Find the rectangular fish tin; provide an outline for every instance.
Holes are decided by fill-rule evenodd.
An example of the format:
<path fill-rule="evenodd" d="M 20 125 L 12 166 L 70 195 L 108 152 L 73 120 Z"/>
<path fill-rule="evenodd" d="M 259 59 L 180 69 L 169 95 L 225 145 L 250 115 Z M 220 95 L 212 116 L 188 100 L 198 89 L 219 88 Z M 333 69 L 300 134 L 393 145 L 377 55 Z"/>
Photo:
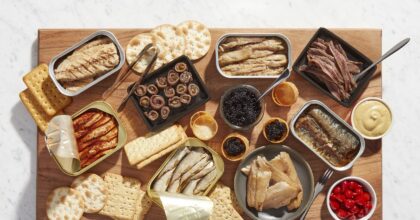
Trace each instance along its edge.
<path fill-rule="evenodd" d="M 370 79 L 376 70 L 376 66 L 370 70 L 363 76 L 357 81 L 357 86 L 353 90 L 350 96 L 347 100 L 340 100 L 335 97 L 330 93 L 325 84 L 315 77 L 310 74 L 303 72 L 299 71 L 299 67 L 302 65 L 307 64 L 307 58 L 306 54 L 310 46 L 318 37 L 322 39 L 327 40 L 331 39 L 336 41 L 341 44 L 347 55 L 349 59 L 357 61 L 362 62 L 362 70 L 370 66 L 373 62 L 366 56 L 360 52 L 350 44 L 345 41 L 337 35 L 325 28 L 320 27 L 316 32 L 302 51 L 301 53 L 295 61 L 293 65 L 293 72 L 297 73 L 307 80 L 317 88 L 330 97 L 342 105 L 346 107 L 350 107 L 353 103 L 360 96 L 367 86 Z"/>
<path fill-rule="evenodd" d="M 160 118 L 155 121 L 151 121 L 145 116 L 143 107 L 140 106 L 139 101 L 140 98 L 135 94 L 133 93 L 130 98 L 132 100 L 135 107 L 139 113 L 139 115 L 143 118 L 144 122 L 151 131 L 156 131 L 170 126 L 178 120 L 187 114 L 200 106 L 205 104 L 210 98 L 210 95 L 206 86 L 195 67 L 191 60 L 187 56 L 183 55 L 179 57 L 164 65 L 152 73 L 150 73 L 143 79 L 142 84 L 147 85 L 155 82 L 156 79 L 161 76 L 166 76 L 169 70 L 173 68 L 177 63 L 182 62 L 187 64 L 188 68 L 192 75 L 193 81 L 199 88 L 200 92 L 197 96 L 193 97 L 190 104 L 181 106 L 180 108 L 175 109 L 171 109 L 171 113 L 168 118 L 164 120 Z M 167 102 L 168 99 L 164 96 L 162 91 L 159 91 L 158 95 L 162 95 Z M 128 92 L 132 87 L 134 85 L 129 85 Z"/>
<path fill-rule="evenodd" d="M 205 196 L 211 191 L 218 181 L 222 176 L 224 172 L 224 164 L 223 160 L 218 153 L 208 146 L 200 140 L 196 138 L 188 138 L 187 141 L 178 148 L 171 153 L 166 159 L 161 166 L 152 177 L 149 181 L 147 187 L 147 192 L 148 196 L 152 199 L 152 201 L 160 207 L 162 208 L 162 205 L 158 194 L 152 189 L 152 185 L 162 170 L 175 154 L 177 151 L 184 147 L 203 148 L 211 154 L 213 160 L 216 167 L 217 168 L 215 168 L 218 172 L 216 177 L 203 194 L 202 196 Z"/>
<path fill-rule="evenodd" d="M 365 149 L 365 142 L 362 136 L 357 132 L 347 123 L 342 119 L 323 103 L 317 100 L 311 100 L 306 103 L 295 115 L 290 122 L 290 128 L 292 135 L 322 160 L 331 168 L 337 171 L 344 171 L 350 169 L 358 158 L 362 155 Z M 356 137 L 359 141 L 359 149 L 357 153 L 354 157 L 350 162 L 343 166 L 336 166 L 330 162 L 313 148 L 305 143 L 297 134 L 295 130 L 295 125 L 298 119 L 312 106 L 316 106 L 328 114 L 347 129 L 347 131 Z"/>
<path fill-rule="evenodd" d="M 126 130 L 123 125 L 121 120 L 119 119 L 115 110 L 109 104 L 104 101 L 94 101 L 81 109 L 72 115 L 72 119 L 76 118 L 83 113 L 89 110 L 93 110 L 93 109 L 102 111 L 111 115 L 114 117 L 118 124 L 118 142 L 116 147 L 110 152 L 99 158 L 95 161 L 89 165 L 79 170 L 72 173 L 68 173 L 63 169 L 58 161 L 48 147 L 47 148 L 51 156 L 55 161 L 62 172 L 70 176 L 76 176 L 80 175 L 84 173 L 113 154 L 119 150 L 123 147 L 127 140 L 127 134 Z"/>
<path fill-rule="evenodd" d="M 109 31 L 103 30 L 95 32 L 80 41 L 62 52 L 53 58 L 52 59 L 49 64 L 49 75 L 52 80 L 58 89 L 61 93 L 67 96 L 76 96 L 80 94 L 98 83 L 121 69 L 125 62 L 125 54 L 123 49 L 114 34 Z M 117 49 L 119 57 L 119 64 L 113 69 L 108 72 L 103 74 L 85 86 L 74 92 L 69 91 L 64 88 L 56 79 L 54 70 L 58 66 L 59 62 L 66 58 L 67 56 L 71 55 L 74 51 L 82 46 L 87 43 L 99 37 L 106 37 L 110 39 L 115 45 Z"/>
<path fill-rule="evenodd" d="M 276 78 L 280 75 L 260 76 L 233 76 L 225 74 L 222 70 L 219 64 L 219 53 L 218 49 L 220 45 L 226 38 L 231 37 L 273 37 L 278 38 L 287 45 L 286 51 L 287 49 L 286 55 L 288 63 L 286 67 L 290 69 L 291 67 L 292 62 L 291 45 L 290 40 L 284 35 L 277 33 L 230 33 L 228 34 L 222 35 L 218 40 L 215 47 L 215 57 L 216 67 L 219 73 L 223 76 L 227 78 L 237 78 L 241 79 L 252 78 Z"/>

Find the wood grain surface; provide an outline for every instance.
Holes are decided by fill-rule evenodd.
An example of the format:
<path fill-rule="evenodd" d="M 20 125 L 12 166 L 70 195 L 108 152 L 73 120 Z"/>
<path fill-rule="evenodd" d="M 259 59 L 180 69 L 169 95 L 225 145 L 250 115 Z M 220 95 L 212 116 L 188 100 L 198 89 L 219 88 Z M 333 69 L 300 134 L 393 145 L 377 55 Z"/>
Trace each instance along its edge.
<path fill-rule="evenodd" d="M 205 110 L 214 115 L 219 124 L 219 133 L 207 144 L 220 153 L 220 144 L 224 137 L 233 131 L 221 120 L 218 108 L 219 98 L 224 91 L 235 84 L 246 83 L 253 85 L 262 90 L 270 84 L 271 79 L 228 79 L 221 76 L 216 70 L 215 63 L 214 47 L 218 38 L 225 33 L 282 33 L 290 39 L 292 46 L 292 56 L 294 61 L 317 29 L 211 29 L 212 39 L 212 46 L 206 56 L 195 63 L 197 69 L 208 88 L 212 99 L 197 110 Z M 317 197 L 308 214 L 307 219 L 332 219 L 328 212 L 325 200 L 325 194 L 331 184 L 337 179 L 351 175 L 362 177 L 372 184 L 376 191 L 378 203 L 373 219 L 382 219 L 382 156 L 381 141 L 368 141 L 365 152 L 355 164 L 353 168 L 345 172 L 334 174 L 321 194 Z M 289 121 L 301 106 L 308 100 L 319 99 L 348 121 L 351 109 L 343 107 L 319 91 L 299 75 L 292 73 L 290 80 L 297 85 L 300 95 L 297 103 L 290 107 L 277 107 L 268 95 L 265 99 L 267 107 L 262 121 L 251 131 L 244 133 L 250 140 L 251 147 L 255 148 L 267 144 L 261 132 L 263 124 L 271 117 L 282 117 Z M 74 178 L 63 174 L 50 156 L 45 146 L 43 134 L 38 132 L 37 150 L 38 154 L 37 171 L 37 219 L 46 219 L 45 205 L 48 194 L 56 187 L 70 185 Z M 39 63 L 49 63 L 50 59 L 59 53 L 95 31 L 91 29 L 44 29 L 39 31 Z M 89 171 L 99 174 L 106 172 L 112 172 L 140 179 L 144 188 L 149 179 L 159 167 L 166 157 L 161 158 L 140 170 L 130 166 L 124 153 L 120 150 Z M 381 30 L 375 29 L 331 29 L 337 34 L 374 61 L 381 56 Z M 72 104 L 63 111 L 67 114 L 71 114 L 93 101 L 102 99 L 102 94 L 114 81 L 117 75 L 115 74 L 78 96 L 73 98 Z M 128 140 L 144 135 L 148 132 L 133 104 L 129 102 L 120 116 L 128 133 Z M 291 135 L 284 143 L 303 155 L 310 165 L 316 182 L 327 166 L 309 150 L 299 143 Z M 381 67 L 379 67 L 360 99 L 371 96 L 380 97 L 382 93 L 381 72 Z M 149 31 L 146 29 L 113 29 L 112 31 L 116 36 L 124 49 L 130 39 L 137 34 Z M 126 93 L 126 87 L 137 78 L 133 73 L 106 101 L 116 108 Z M 225 173 L 220 181 L 233 188 L 233 177 L 239 162 L 230 162 L 225 159 Z M 154 204 L 145 219 L 165 219 L 164 212 Z M 192 112 L 179 120 L 182 125 L 187 126 Z M 87 219 L 107 219 L 102 216 L 90 214 L 83 217 Z M 193 136 L 191 131 L 188 127 L 187 134 Z"/>

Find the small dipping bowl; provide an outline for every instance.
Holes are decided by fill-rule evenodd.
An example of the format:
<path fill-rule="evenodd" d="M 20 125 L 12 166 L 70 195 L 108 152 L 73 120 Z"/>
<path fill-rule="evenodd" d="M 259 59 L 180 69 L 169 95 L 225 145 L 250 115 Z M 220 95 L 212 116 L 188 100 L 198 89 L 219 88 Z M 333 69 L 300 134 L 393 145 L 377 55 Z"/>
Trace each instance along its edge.
<path fill-rule="evenodd" d="M 297 100 L 299 95 L 299 91 L 294 83 L 286 81 L 286 82 L 281 83 L 274 88 L 271 95 L 274 103 L 279 106 L 290 106 L 294 104 Z"/>
<path fill-rule="evenodd" d="M 371 218 L 376 208 L 377 202 L 376 194 L 374 188 L 365 180 L 359 177 L 351 176 L 349 176 L 336 181 L 329 189 L 327 195 L 327 207 L 330 214 L 335 220 L 340 220 L 343 218 L 339 218 L 337 214 L 333 210 L 331 207 L 330 202 L 330 197 L 335 187 L 344 181 L 354 181 L 362 185 L 363 186 L 363 190 L 368 192 L 370 195 L 372 208 L 362 218 L 358 218 L 356 217 L 357 220 L 367 220 Z"/>
<path fill-rule="evenodd" d="M 266 140 L 272 143 L 277 143 L 275 144 L 281 143 L 288 137 L 289 133 L 289 128 L 288 124 L 284 119 L 277 117 L 273 118 L 272 118 L 266 122 L 263 128 L 263 134 Z M 271 123 L 276 121 L 280 121 L 279 122 L 285 125 L 285 129 L 286 129 L 283 134 L 281 138 L 282 139 L 276 140 L 272 140 L 268 138 L 268 133 L 267 135 L 266 130 L 265 128 Z"/>
<path fill-rule="evenodd" d="M 257 116 L 256 120 L 248 125 L 243 126 L 239 126 L 231 123 L 226 117 L 224 112 L 223 111 L 224 106 L 224 102 L 227 96 L 233 92 L 235 90 L 239 88 L 245 88 L 256 94 L 258 98 L 261 94 L 259 90 L 253 86 L 245 84 L 241 84 L 231 88 L 226 91 L 225 91 L 220 100 L 219 107 L 220 114 L 223 119 L 227 125 L 233 129 L 237 130 L 246 131 L 252 128 L 261 121 L 265 111 L 265 104 L 263 98 L 259 101 L 261 108 L 260 114 Z"/>
<path fill-rule="evenodd" d="M 238 161 L 243 159 L 249 149 L 249 140 L 244 136 L 238 133 L 234 132 L 225 137 L 223 141 L 222 142 L 220 151 L 222 152 L 223 157 L 230 161 Z M 245 147 L 244 151 L 240 154 L 235 156 L 231 156 L 226 153 L 228 152 L 225 152 L 224 146 L 227 140 L 231 139 L 232 138 L 236 138 L 240 140 L 244 146 Z"/>
<path fill-rule="evenodd" d="M 391 109 L 382 99 L 374 97 L 368 97 L 358 102 L 353 109 L 351 115 L 351 124 L 354 129 L 364 138 L 370 140 L 376 140 L 381 138 L 385 136 L 385 134 L 389 131 L 392 124 L 392 120 L 393 120 L 392 116 L 392 112 Z M 391 120 L 388 126 L 385 131 L 381 134 L 376 136 L 370 136 L 364 133 L 363 132 L 363 131 L 358 128 L 357 123 L 355 118 L 357 109 L 361 107 L 362 104 L 367 102 L 370 101 L 376 101 L 380 103 L 386 107 L 389 112 L 390 116 L 390 120 Z M 365 114 L 367 113 L 362 113 Z"/>
<path fill-rule="evenodd" d="M 205 141 L 207 141 L 213 138 L 216 134 L 218 130 L 218 125 L 216 119 L 207 112 L 203 111 L 199 111 L 197 112 L 191 116 L 190 121 L 190 126 L 194 135 L 199 139 Z"/>

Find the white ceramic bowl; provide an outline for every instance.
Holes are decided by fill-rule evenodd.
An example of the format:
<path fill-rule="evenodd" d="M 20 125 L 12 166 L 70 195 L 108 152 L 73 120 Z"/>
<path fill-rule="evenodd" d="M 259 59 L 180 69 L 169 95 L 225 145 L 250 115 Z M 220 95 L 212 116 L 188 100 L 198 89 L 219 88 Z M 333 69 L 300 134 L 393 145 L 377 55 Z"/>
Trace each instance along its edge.
<path fill-rule="evenodd" d="M 330 214 L 335 220 L 341 220 L 331 208 L 330 205 L 330 196 L 332 192 L 332 191 L 337 185 L 345 180 L 352 180 L 357 182 L 363 185 L 364 189 L 368 191 L 369 192 L 371 196 L 372 208 L 367 215 L 362 218 L 358 219 L 359 220 L 367 220 L 371 218 L 376 208 L 377 202 L 376 194 L 375 191 L 371 185 L 365 180 L 359 177 L 354 176 L 350 176 L 341 179 L 335 182 L 329 189 L 327 195 L 327 207 Z"/>
<path fill-rule="evenodd" d="M 352 110 L 351 117 L 351 124 L 354 129 L 364 138 L 370 140 L 375 140 L 379 139 L 383 137 L 387 134 L 391 127 L 393 122 L 392 122 L 393 120 L 392 111 L 388 104 L 383 101 L 382 99 L 375 97 L 368 97 L 358 102 Z M 388 109 L 390 111 L 391 117 L 391 123 L 387 130 L 381 135 L 376 137 L 368 136 L 359 131 L 355 125 L 354 120 L 354 113 L 358 106 L 362 103 L 366 101 L 369 101 L 372 100 L 378 101 L 385 105 Z"/>

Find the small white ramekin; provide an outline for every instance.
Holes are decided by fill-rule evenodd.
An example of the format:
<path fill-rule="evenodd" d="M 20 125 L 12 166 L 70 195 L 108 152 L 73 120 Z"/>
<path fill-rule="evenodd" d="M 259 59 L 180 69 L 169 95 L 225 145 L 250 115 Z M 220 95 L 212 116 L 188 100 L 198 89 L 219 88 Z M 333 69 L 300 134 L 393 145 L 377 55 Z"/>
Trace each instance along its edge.
<path fill-rule="evenodd" d="M 382 99 L 375 97 L 368 97 L 358 102 L 352 110 L 351 117 L 351 124 L 354 129 L 364 138 L 368 140 L 375 140 L 379 139 L 383 137 L 387 134 L 391 127 L 393 123 L 393 118 L 392 111 L 388 104 L 383 101 Z M 362 103 L 366 101 L 371 101 L 369 100 L 374 100 L 380 102 L 386 106 L 390 112 L 391 116 L 391 123 L 387 130 L 381 135 L 379 136 L 371 137 L 373 136 L 368 136 L 364 134 L 359 130 L 357 128 L 355 125 L 354 120 L 354 113 L 358 106 Z"/>
<path fill-rule="evenodd" d="M 371 196 L 372 208 L 367 215 L 362 218 L 358 219 L 359 220 L 366 220 L 370 219 L 375 211 L 377 203 L 377 200 L 375 191 L 373 187 L 365 180 L 359 177 L 354 176 L 350 176 L 341 179 L 335 182 L 329 189 L 327 195 L 327 207 L 330 214 L 335 220 L 341 220 L 331 208 L 330 205 L 330 196 L 332 192 L 333 189 L 340 183 L 346 180 L 351 180 L 355 181 L 359 183 L 369 192 Z"/>

